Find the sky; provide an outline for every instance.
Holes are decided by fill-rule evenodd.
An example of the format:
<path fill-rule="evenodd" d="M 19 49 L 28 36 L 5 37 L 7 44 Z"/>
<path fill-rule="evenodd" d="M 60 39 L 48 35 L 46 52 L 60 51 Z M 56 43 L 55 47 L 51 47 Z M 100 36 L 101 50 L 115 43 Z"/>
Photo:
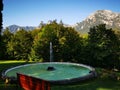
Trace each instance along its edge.
<path fill-rule="evenodd" d="M 3 14 L 3 27 L 4 27 L 15 24 L 15 25 L 24 26 L 38 26 L 42 20 L 45 24 L 46 23 L 50 20 L 54 20 L 56 19 L 58 23 L 61 19 L 62 20 L 64 24 L 74 25 L 75 24 L 78 22 L 80 22 L 90 15 L 92 13 L 93 13 L 98 10 L 111 10 L 111 11 L 120 13 L 120 0 L 3 0 L 4 7 L 2 12 Z"/>

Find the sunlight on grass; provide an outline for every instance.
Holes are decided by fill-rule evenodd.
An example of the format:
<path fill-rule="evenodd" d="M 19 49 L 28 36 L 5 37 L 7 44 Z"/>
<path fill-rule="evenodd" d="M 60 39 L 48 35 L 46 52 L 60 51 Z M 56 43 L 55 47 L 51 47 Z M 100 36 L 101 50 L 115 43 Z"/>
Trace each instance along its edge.
<path fill-rule="evenodd" d="M 98 89 L 95 90 L 112 90 L 114 89 L 102 88 L 98 88 Z"/>
<path fill-rule="evenodd" d="M 0 64 L 11 63 L 19 63 L 26 62 L 24 61 L 20 60 L 22 61 L 11 60 L 9 61 L 0 61 Z"/>

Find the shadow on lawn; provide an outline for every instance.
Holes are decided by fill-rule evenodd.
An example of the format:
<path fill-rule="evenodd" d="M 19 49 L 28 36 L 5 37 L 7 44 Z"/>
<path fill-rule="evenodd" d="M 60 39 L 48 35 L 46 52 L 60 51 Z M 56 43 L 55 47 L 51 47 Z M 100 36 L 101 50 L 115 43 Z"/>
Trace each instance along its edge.
<path fill-rule="evenodd" d="M 108 79 L 98 79 L 97 77 L 97 79 L 86 81 L 82 83 L 82 82 L 71 85 L 56 86 L 54 86 L 52 90 L 119 90 L 120 88 L 120 81 L 115 81 Z"/>

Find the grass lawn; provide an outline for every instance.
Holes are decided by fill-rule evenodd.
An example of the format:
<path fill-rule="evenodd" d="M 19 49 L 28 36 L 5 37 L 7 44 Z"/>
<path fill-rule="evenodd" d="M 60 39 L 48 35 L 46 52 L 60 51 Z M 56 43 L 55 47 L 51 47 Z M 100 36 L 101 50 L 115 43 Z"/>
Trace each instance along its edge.
<path fill-rule="evenodd" d="M 120 80 L 117 80 L 109 78 L 107 73 L 105 73 L 103 74 L 98 77 L 97 78 L 82 82 L 74 83 L 75 84 L 63 85 L 51 85 L 51 90 L 120 90 Z M 0 73 L 4 70 L 8 68 L 13 67 L 15 66 L 25 64 L 30 62 L 19 61 L 15 61 L 15 60 L 13 61 L 0 61 Z M 0 78 L 0 90 L 22 90 L 20 87 L 16 89 L 16 85 L 7 85 L 7 86 L 5 85 L 3 80 Z M 101 69 L 97 69 L 98 72 L 101 73 Z"/>

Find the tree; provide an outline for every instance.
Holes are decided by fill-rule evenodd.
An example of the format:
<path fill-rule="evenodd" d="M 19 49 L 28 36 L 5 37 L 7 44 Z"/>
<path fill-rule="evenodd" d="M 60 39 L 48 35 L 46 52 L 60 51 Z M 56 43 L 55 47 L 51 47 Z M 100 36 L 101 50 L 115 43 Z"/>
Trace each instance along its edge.
<path fill-rule="evenodd" d="M 48 24 L 42 28 L 41 32 L 36 35 L 32 49 L 31 55 L 30 55 L 34 60 L 36 57 L 36 60 L 41 59 L 45 61 L 49 61 L 49 50 L 50 42 L 54 43 L 53 44 L 54 61 L 58 61 L 62 60 L 67 61 L 75 61 L 75 58 L 76 60 L 79 54 L 80 56 L 79 52 L 81 48 L 81 44 L 80 40 L 81 40 L 78 33 L 72 28 L 68 27 L 64 27 L 63 24 L 58 24 L 55 19 L 54 21 L 50 21 L 52 22 Z"/>
<path fill-rule="evenodd" d="M 119 59 L 119 63 L 118 61 L 117 65 L 120 70 L 120 28 L 119 30 L 115 30 L 115 33 L 118 39 L 117 43 L 118 45 L 118 50 L 117 55 Z"/>
<path fill-rule="evenodd" d="M 104 67 L 111 68 L 117 66 L 118 60 L 117 56 L 118 48 L 119 46 L 117 42 L 118 42 L 118 39 L 115 34 L 113 30 L 111 29 L 107 29 L 105 24 L 101 24 L 97 26 L 95 26 L 92 28 L 90 28 L 89 36 L 88 37 L 89 41 L 88 39 L 88 44 L 89 58 L 91 62 L 90 63 L 90 64 Z"/>
<path fill-rule="evenodd" d="M 7 52 L 6 53 L 8 46 L 7 48 L 8 43 L 11 39 L 11 38 L 13 35 L 14 34 L 10 32 L 8 28 L 6 28 L 3 33 L 2 36 L 2 41 L 3 45 L 2 43 L 3 47 L 2 49 L 3 51 L 2 52 L 3 56 L 2 54 L 3 57 L 1 58 L 5 59 L 9 59 L 9 56 Z"/>
<path fill-rule="evenodd" d="M 52 22 L 49 24 L 48 24 L 42 28 L 41 32 L 39 33 L 37 33 L 39 34 L 35 36 L 34 42 L 31 54 L 30 56 L 31 56 L 33 60 L 36 58 L 36 60 L 44 59 L 44 61 L 49 61 L 49 43 L 52 42 L 53 44 L 54 54 L 56 52 L 56 48 L 58 44 L 58 40 L 56 32 L 57 27 L 57 23 L 54 22 L 56 21 Z"/>
<path fill-rule="evenodd" d="M 38 27 L 41 28 L 46 25 L 45 24 L 43 21 L 42 21 L 41 21 Z"/>
<path fill-rule="evenodd" d="M 34 39 L 36 35 L 42 31 L 41 28 L 37 28 L 28 32 L 31 33 L 33 39 Z"/>
<path fill-rule="evenodd" d="M 80 38 L 80 37 L 77 31 L 76 31 L 72 28 L 70 27 L 68 27 L 64 29 L 60 29 L 63 31 L 60 31 L 62 35 L 59 35 L 62 37 L 58 40 L 60 40 L 60 53 L 62 54 L 60 54 L 62 58 L 64 61 L 68 61 L 77 62 L 80 58 L 80 53 L 82 44 L 81 40 L 82 42 L 82 38 Z"/>
<path fill-rule="evenodd" d="M 29 53 L 30 53 L 33 41 L 31 34 L 24 30 L 20 30 L 18 31 L 13 35 L 11 39 L 8 43 L 8 47 L 7 51 L 8 53 L 11 57 L 12 58 L 19 60 L 20 59 L 26 59 L 27 61 L 28 57 Z"/>

